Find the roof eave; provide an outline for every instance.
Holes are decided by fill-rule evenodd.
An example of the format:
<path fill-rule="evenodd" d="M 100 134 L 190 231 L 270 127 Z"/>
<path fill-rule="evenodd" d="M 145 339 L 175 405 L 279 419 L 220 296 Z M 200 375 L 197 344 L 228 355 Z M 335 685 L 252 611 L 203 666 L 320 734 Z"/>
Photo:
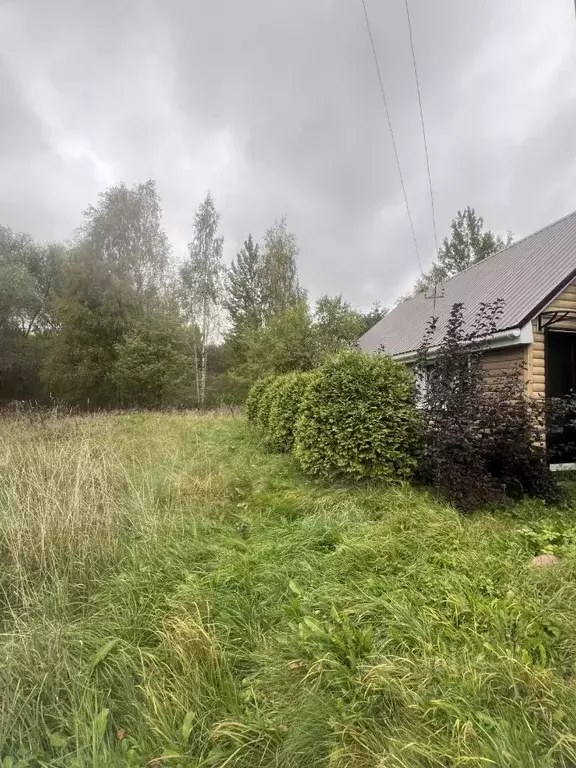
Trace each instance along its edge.
<path fill-rule="evenodd" d="M 524 325 L 530 322 L 535 318 L 559 296 L 563 293 L 570 284 L 576 280 L 576 268 L 570 272 L 568 276 L 557 285 L 544 299 L 539 302 L 533 310 L 522 320 L 521 325 Z"/>
<path fill-rule="evenodd" d="M 533 343 L 533 331 L 531 321 L 521 327 L 505 329 L 478 339 L 476 343 L 485 345 L 490 350 L 523 345 L 527 345 Z M 391 355 L 392 359 L 409 364 L 417 361 L 419 350 L 412 350 L 412 351 Z M 434 359 L 437 355 L 441 347 L 438 345 L 430 348 L 427 352 L 427 359 Z"/>

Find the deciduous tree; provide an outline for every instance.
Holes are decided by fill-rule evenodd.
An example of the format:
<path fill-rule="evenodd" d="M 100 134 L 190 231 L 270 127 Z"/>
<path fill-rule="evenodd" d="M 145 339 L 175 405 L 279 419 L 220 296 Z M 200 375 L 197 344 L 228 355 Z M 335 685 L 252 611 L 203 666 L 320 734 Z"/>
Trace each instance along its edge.
<path fill-rule="evenodd" d="M 366 319 L 360 312 L 354 310 L 350 304 L 340 295 L 333 297 L 324 295 L 316 302 L 314 323 L 316 339 L 317 354 L 319 358 L 343 349 L 355 348 L 359 339 L 366 329 Z"/>
<path fill-rule="evenodd" d="M 193 344 L 191 336 L 195 329 L 185 327 L 176 314 L 159 311 L 138 322 L 127 332 L 116 348 L 116 358 L 112 373 L 112 377 L 123 405 L 151 408 L 184 405 L 189 398 L 193 384 L 192 367 L 193 356 L 192 352 Z"/>
<path fill-rule="evenodd" d="M 297 265 L 297 258 L 299 250 L 295 235 L 288 231 L 286 218 L 284 217 L 275 222 L 273 226 L 266 232 L 262 257 L 262 309 L 264 322 L 268 322 L 275 316 L 296 305 L 305 298 L 305 292 L 301 287 L 298 280 Z"/>
<path fill-rule="evenodd" d="M 194 334 L 195 344 L 194 354 L 197 402 L 203 407 L 205 400 L 208 348 L 221 330 L 223 301 L 223 265 L 222 261 L 223 239 L 218 233 L 220 215 L 216 209 L 212 196 L 209 192 L 203 202 L 199 205 L 194 218 L 194 236 L 188 248 L 188 259 L 181 269 L 182 295 L 184 309 L 189 322 L 197 327 L 198 333 Z"/>
<path fill-rule="evenodd" d="M 43 374 L 45 382 L 53 394 L 74 405 L 105 407 L 117 403 L 117 394 L 112 375 L 117 354 L 116 348 L 136 318 L 140 317 L 138 297 L 131 282 L 118 276 L 105 260 L 97 258 L 91 249 L 80 246 L 75 249 L 64 271 L 62 296 L 55 300 L 54 311 L 59 330 L 54 336 Z"/>
<path fill-rule="evenodd" d="M 111 187 L 100 195 L 98 203 L 84 211 L 85 220 L 78 233 L 84 249 L 92 253 L 93 258 L 98 258 L 119 277 L 132 285 L 138 298 L 138 303 L 145 312 L 147 302 L 154 299 L 163 292 L 170 264 L 170 246 L 162 225 L 161 205 L 155 182 L 151 180 L 129 187 L 123 183 Z"/>
<path fill-rule="evenodd" d="M 27 234 L 14 232 L 8 227 L 0 226 L 0 400 L 29 398 L 43 399 L 39 375 L 46 349 L 45 332 L 53 327 L 52 303 L 60 285 L 61 271 L 66 251 L 61 245 L 38 243 Z"/>

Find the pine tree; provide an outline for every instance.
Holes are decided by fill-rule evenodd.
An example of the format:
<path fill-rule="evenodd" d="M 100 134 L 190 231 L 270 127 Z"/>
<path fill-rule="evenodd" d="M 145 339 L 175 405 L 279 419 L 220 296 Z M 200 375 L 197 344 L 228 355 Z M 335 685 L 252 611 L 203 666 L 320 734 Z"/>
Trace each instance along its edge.
<path fill-rule="evenodd" d="M 451 236 L 445 238 L 442 246 L 439 250 L 437 260 L 426 274 L 416 283 L 416 292 L 420 292 L 437 283 L 442 282 L 478 262 L 483 260 L 511 244 L 513 237 L 509 231 L 505 238 L 490 231 L 484 231 L 484 221 L 482 217 L 477 215 L 473 207 L 468 206 L 463 212 L 459 210 L 451 225 Z"/>
<path fill-rule="evenodd" d="M 254 243 L 251 233 L 229 268 L 227 275 L 227 292 L 225 307 L 228 312 L 232 326 L 232 333 L 236 334 L 243 330 L 260 328 L 262 324 L 262 260 L 259 245 Z"/>

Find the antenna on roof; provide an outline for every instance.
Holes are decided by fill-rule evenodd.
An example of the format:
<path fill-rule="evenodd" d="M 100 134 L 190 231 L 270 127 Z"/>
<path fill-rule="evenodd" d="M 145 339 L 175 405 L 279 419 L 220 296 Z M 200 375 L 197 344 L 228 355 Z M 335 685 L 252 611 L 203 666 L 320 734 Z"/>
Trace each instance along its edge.
<path fill-rule="evenodd" d="M 434 282 L 432 291 L 427 290 L 425 293 L 425 298 L 433 300 L 433 316 L 437 315 L 436 314 L 436 305 L 437 299 L 444 297 L 445 293 L 444 287 L 443 283 Z M 440 287 L 440 292 L 438 291 Z"/>

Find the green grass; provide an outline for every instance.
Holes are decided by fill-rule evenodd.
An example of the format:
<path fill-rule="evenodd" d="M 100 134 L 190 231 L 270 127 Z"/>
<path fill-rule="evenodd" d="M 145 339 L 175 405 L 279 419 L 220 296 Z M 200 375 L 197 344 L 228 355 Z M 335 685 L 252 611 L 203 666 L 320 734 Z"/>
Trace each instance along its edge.
<path fill-rule="evenodd" d="M 31 425 L 0 421 L 0 752 L 2 768 L 40 766 L 266 767 L 391 768 L 426 766 L 503 766 L 517 768 L 576 765 L 576 512 L 527 503 L 507 512 L 464 518 L 412 488 L 328 486 L 304 479 L 290 459 L 266 453 L 240 417 L 154 414 L 79 418 Z M 531 570 L 530 558 L 540 550 L 553 550 L 563 557 L 559 567 Z"/>

